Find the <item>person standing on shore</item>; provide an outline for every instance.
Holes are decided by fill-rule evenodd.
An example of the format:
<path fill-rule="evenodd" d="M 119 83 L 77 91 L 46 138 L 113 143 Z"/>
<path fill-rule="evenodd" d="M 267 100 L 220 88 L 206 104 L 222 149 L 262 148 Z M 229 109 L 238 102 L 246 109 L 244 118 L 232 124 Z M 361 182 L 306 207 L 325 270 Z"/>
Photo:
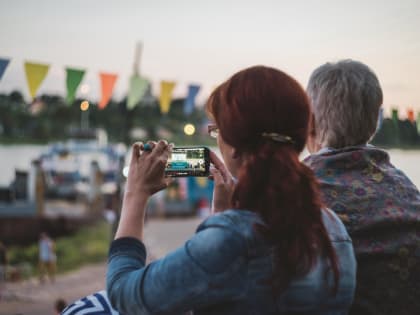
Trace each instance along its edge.
<path fill-rule="evenodd" d="M 48 278 L 52 283 L 55 281 L 56 263 L 55 244 L 53 240 L 44 232 L 40 234 L 39 245 L 39 272 L 40 282 L 43 283 L 44 281 L 45 274 L 48 274 Z"/>

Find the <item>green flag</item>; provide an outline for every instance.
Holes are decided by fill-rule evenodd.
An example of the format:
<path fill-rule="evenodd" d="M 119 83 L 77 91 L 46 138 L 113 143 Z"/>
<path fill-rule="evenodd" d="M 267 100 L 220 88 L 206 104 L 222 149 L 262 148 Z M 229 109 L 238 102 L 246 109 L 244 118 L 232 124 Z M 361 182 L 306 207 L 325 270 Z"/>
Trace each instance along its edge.
<path fill-rule="evenodd" d="M 417 116 L 417 130 L 420 136 L 420 111 Z"/>
<path fill-rule="evenodd" d="M 392 120 L 394 123 L 394 124 L 398 126 L 399 119 L 398 116 L 398 109 L 392 109 Z"/>
<path fill-rule="evenodd" d="M 77 89 L 79 85 L 82 80 L 85 73 L 85 70 L 76 69 L 70 68 L 66 68 L 67 78 L 66 76 L 67 95 L 66 100 L 68 104 L 70 104 L 74 101 Z"/>
<path fill-rule="evenodd" d="M 141 100 L 143 97 L 149 85 L 149 83 L 146 79 L 141 77 L 137 75 L 133 75 L 130 79 L 130 87 L 127 102 L 127 108 L 130 109 L 134 108 Z"/>

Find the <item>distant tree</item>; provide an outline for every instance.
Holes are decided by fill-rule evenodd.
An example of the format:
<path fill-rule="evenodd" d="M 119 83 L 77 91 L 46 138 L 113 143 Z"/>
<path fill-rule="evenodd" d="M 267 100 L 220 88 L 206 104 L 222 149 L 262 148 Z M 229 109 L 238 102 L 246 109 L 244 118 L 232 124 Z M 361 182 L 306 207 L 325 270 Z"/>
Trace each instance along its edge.
<path fill-rule="evenodd" d="M 388 118 L 385 118 L 382 123 L 381 127 L 377 132 L 371 142 L 376 145 L 380 145 L 389 147 L 390 146 L 395 146 L 399 144 L 399 133 L 397 127 L 392 119 Z"/>
<path fill-rule="evenodd" d="M 17 104 L 26 105 L 23 97 L 22 93 L 18 91 L 13 91 L 9 94 L 9 98 L 11 102 Z"/>
<path fill-rule="evenodd" d="M 416 124 L 408 120 L 402 120 L 404 121 L 399 121 L 399 127 L 400 143 L 404 145 L 412 146 L 418 144 L 420 144 L 420 141 L 419 136 L 417 132 L 417 128 Z"/>
<path fill-rule="evenodd" d="M 91 102 L 88 113 L 89 127 L 94 128 L 103 128 L 107 131 L 109 140 L 115 142 L 124 142 L 129 145 L 134 139 L 130 139 L 131 129 L 136 128 L 141 128 L 147 131 L 147 137 L 137 140 L 158 139 L 158 131 L 162 128 L 168 131 L 168 140 L 185 143 L 203 143 L 204 139 L 199 133 L 186 137 L 183 132 L 183 128 L 186 123 L 192 123 L 198 128 L 207 120 L 204 110 L 196 107 L 191 114 L 186 117 L 183 111 L 184 102 L 183 98 L 174 99 L 171 105 L 169 113 L 162 115 L 158 104 L 158 100 L 151 94 L 130 111 L 126 106 L 126 98 L 118 102 L 113 100 L 102 110 L 98 109 L 97 104 Z M 23 96 L 20 92 L 14 91 L 9 94 L 0 94 L 0 140 L 12 141 L 16 139 L 41 142 L 64 140 L 68 137 L 68 132 L 70 128 L 80 127 L 81 121 L 80 99 L 75 100 L 73 104 L 67 105 L 62 96 L 45 94 L 38 97 L 36 102 L 30 105 L 25 103 Z M 37 111 L 32 110 L 37 107 Z"/>

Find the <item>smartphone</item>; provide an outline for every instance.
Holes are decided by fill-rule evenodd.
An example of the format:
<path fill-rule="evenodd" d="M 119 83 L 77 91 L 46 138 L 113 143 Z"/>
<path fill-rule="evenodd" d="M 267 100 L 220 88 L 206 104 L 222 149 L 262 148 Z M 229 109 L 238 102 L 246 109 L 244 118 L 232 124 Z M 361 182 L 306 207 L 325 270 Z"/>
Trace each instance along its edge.
<path fill-rule="evenodd" d="M 165 169 L 165 175 L 169 177 L 187 177 L 191 176 L 198 177 L 205 177 L 209 176 L 209 169 L 210 165 L 209 150 L 207 147 L 201 146 L 192 146 L 190 147 L 175 147 L 172 149 L 172 153 L 168 160 L 167 165 Z"/>

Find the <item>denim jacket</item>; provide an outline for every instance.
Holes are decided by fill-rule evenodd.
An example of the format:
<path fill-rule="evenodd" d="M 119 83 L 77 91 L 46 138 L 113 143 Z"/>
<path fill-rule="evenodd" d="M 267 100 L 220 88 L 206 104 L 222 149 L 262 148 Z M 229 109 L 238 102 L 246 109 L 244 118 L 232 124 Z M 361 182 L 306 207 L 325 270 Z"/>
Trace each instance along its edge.
<path fill-rule="evenodd" d="M 113 307 L 122 314 L 181 314 L 191 309 L 196 314 L 346 314 L 354 297 L 356 264 L 351 240 L 339 218 L 330 211 L 323 211 L 323 220 L 337 254 L 339 263 L 340 277 L 338 292 L 334 297 L 327 286 L 332 285 L 332 277 L 330 272 L 329 284 L 325 284 L 325 272 L 328 262 L 319 256 L 317 263 L 311 271 L 303 277 L 293 280 L 288 289 L 278 296 L 273 296 L 271 289 L 267 282 L 273 272 L 273 265 L 270 247 L 266 243 L 253 229 L 254 223 L 262 221 L 256 213 L 244 210 L 228 210 L 210 217 L 199 226 L 196 233 L 184 246 L 146 266 L 146 248 L 141 242 L 133 238 L 121 238 L 114 241 L 110 247 L 107 278 L 107 293 Z"/>

